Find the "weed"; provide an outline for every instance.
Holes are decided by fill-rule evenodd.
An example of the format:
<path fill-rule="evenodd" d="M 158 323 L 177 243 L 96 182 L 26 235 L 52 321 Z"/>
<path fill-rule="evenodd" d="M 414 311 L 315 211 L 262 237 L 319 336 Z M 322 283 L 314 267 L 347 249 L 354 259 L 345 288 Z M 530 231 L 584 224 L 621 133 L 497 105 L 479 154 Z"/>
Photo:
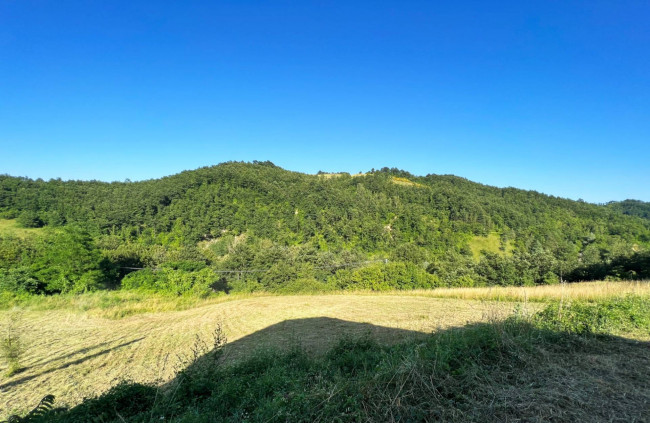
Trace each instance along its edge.
<path fill-rule="evenodd" d="M 34 422 L 47 416 L 57 412 L 64 411 L 53 407 L 55 398 L 53 395 L 46 395 L 39 403 L 36 407 L 29 412 L 26 416 L 22 417 L 15 415 L 10 416 L 7 421 L 1 423 L 27 423 Z"/>
<path fill-rule="evenodd" d="M 650 336 L 650 297 L 627 296 L 620 298 L 615 298 L 598 302 L 575 301 L 571 302 L 558 301 L 548 305 L 545 309 L 535 316 L 535 322 L 541 328 L 583 335 L 588 334 L 615 334 L 626 333 L 635 334 L 645 337 Z"/>
<path fill-rule="evenodd" d="M 2 337 L 0 340 L 0 352 L 7 365 L 6 376 L 10 377 L 21 371 L 22 367 L 20 362 L 25 351 L 25 346 L 20 334 L 21 319 L 22 317 L 20 311 L 15 310 L 8 316 L 4 325 Z"/>

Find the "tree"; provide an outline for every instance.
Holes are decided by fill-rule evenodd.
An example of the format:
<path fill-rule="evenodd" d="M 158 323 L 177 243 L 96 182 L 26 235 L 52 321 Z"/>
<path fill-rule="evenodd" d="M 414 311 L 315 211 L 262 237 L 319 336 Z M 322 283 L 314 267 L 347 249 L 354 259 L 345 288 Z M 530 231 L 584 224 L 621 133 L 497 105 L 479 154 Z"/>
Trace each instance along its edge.
<path fill-rule="evenodd" d="M 44 223 L 36 212 L 30 210 L 26 210 L 19 214 L 17 221 L 21 226 L 27 228 L 39 228 L 45 225 Z"/>
<path fill-rule="evenodd" d="M 106 282 L 106 277 L 110 270 L 109 264 L 103 259 L 90 234 L 85 230 L 76 226 L 68 226 L 61 230 L 52 233 L 44 240 L 34 266 L 38 279 L 45 283 L 48 292 L 83 292 L 98 289 Z"/>

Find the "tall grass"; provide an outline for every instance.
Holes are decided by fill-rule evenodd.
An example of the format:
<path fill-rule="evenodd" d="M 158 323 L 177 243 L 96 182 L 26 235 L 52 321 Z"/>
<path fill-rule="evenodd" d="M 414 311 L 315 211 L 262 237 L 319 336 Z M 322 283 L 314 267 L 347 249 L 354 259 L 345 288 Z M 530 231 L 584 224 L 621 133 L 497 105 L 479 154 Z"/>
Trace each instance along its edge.
<path fill-rule="evenodd" d="M 0 295 L 0 310 L 18 307 L 26 311 L 65 310 L 75 312 L 88 312 L 93 315 L 106 318 L 117 319 L 144 313 L 178 311 L 213 304 L 255 296 L 255 294 L 239 293 L 227 295 L 222 293 L 213 295 L 207 298 L 189 295 L 180 296 L 121 290 L 117 291 L 99 291 L 81 294 L 39 295 L 15 295 L 4 293 Z"/>
<path fill-rule="evenodd" d="M 534 323 L 541 328 L 582 335 L 589 334 L 623 334 L 632 335 L 638 338 L 650 338 L 650 297 L 643 297 L 630 295 L 625 297 L 612 298 L 595 302 L 577 301 L 567 302 L 555 301 L 534 316 Z"/>
<path fill-rule="evenodd" d="M 397 291 L 403 295 L 412 295 L 427 296 L 439 298 L 450 298 L 470 300 L 484 300 L 518 302 L 532 301 L 543 302 L 558 300 L 574 300 L 589 301 L 628 296 L 626 295 L 650 296 L 650 281 L 600 281 L 517 287 L 511 286 L 504 287 L 500 286 L 465 288 L 440 288 L 429 290 Z"/>

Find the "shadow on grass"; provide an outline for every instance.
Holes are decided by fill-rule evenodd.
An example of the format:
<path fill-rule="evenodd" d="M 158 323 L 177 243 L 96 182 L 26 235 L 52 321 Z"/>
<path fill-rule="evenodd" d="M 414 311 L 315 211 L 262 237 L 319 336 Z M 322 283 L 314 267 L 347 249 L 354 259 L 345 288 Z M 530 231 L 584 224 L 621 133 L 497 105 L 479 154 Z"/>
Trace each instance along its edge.
<path fill-rule="evenodd" d="M 354 338 L 369 336 L 384 345 L 391 345 L 409 340 L 425 338 L 427 334 L 421 332 L 349 321 L 327 317 L 319 317 L 287 320 L 267 327 L 228 344 L 225 349 L 225 354 L 228 361 L 235 361 L 244 359 L 254 354 L 261 349 L 275 349 L 282 351 L 298 346 L 313 354 L 321 354 L 327 351 L 343 337 Z"/>
<path fill-rule="evenodd" d="M 123 336 L 118 338 L 90 346 L 81 348 L 63 355 L 53 357 L 45 361 L 39 362 L 31 366 L 22 367 L 21 372 L 31 369 L 35 367 L 42 367 L 50 363 L 63 360 L 80 354 L 84 354 L 89 352 L 114 343 L 124 340 L 126 337 Z"/>
<path fill-rule="evenodd" d="M 113 347 L 104 349 L 95 353 L 81 357 L 81 358 L 64 363 L 59 366 L 34 374 L 20 378 L 4 384 L 0 385 L 0 391 L 8 388 L 12 388 L 40 376 L 54 372 L 61 369 L 76 365 L 93 358 L 109 353 L 113 351 L 141 341 L 145 337 L 140 337 L 118 345 Z M 85 350 L 90 350 L 96 348 L 96 346 L 85 349 L 82 349 L 68 355 L 69 356 L 81 353 Z M 106 344 L 104 343 L 99 345 Z"/>
<path fill-rule="evenodd" d="M 592 421 L 645 421 L 650 414 L 650 344 L 609 335 L 581 336 L 541 329 L 521 320 L 509 319 L 504 322 L 474 324 L 429 334 L 323 317 L 291 320 L 276 324 L 233 342 L 223 349 L 223 356 L 212 352 L 194 357 L 175 379 L 161 386 L 126 383 L 61 414 L 48 416 L 47 422 L 97 421 L 108 422 L 172 420 L 176 422 L 293 421 L 390 422 L 471 421 Z"/>

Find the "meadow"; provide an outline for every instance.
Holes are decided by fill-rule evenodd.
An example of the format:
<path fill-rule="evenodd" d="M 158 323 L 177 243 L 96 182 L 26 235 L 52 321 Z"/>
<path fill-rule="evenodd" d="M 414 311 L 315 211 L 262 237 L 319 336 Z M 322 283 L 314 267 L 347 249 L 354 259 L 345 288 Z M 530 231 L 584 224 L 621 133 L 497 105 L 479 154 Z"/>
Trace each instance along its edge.
<path fill-rule="evenodd" d="M 73 296 L 31 297 L 6 301 L 0 319 L 5 323 L 12 316 L 26 348 L 21 361 L 22 370 L 0 381 L 0 418 L 23 413 L 34 407 L 45 394 L 55 394 L 57 406 L 73 407 L 126 381 L 149 386 L 161 386 L 177 378 L 183 367 L 195 364 L 197 352 L 207 353 L 210 348 L 204 348 L 216 328 L 222 330 L 228 340 L 222 360 L 232 366 L 252 360 L 264 350 L 280 354 L 297 348 L 309 358 L 327 356 L 340 345 L 341 339 L 370 339 L 379 348 L 397 348 L 401 345 L 426 342 L 431 333 L 442 334 L 479 324 L 499 324 L 514 314 L 530 318 L 550 304 L 598 304 L 617 299 L 650 298 L 650 285 L 646 282 L 593 282 L 577 284 L 531 287 L 462 288 L 375 293 L 367 292 L 332 294 L 288 295 L 243 294 L 205 298 L 160 296 L 130 292 L 106 291 Z M 641 342 L 650 339 L 648 328 L 607 327 L 605 332 Z M 648 363 L 637 356 L 639 362 L 647 367 Z M 624 357 L 616 356 L 606 360 L 619 360 Z"/>

